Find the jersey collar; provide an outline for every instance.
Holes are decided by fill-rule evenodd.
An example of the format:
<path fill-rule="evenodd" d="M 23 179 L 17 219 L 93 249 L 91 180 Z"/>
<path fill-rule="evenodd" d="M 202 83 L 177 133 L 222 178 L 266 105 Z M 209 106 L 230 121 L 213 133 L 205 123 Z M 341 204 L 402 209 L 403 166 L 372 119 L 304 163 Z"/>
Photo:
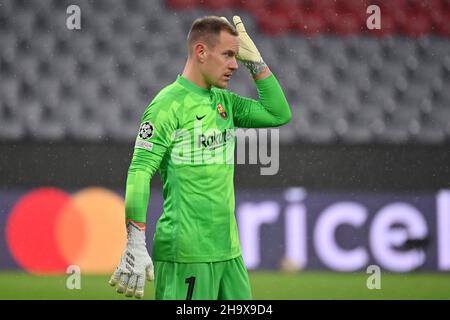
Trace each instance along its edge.
<path fill-rule="evenodd" d="M 203 88 L 199 86 L 187 79 L 181 75 L 178 75 L 177 78 L 176 82 L 178 83 L 190 91 L 206 97 L 209 97 L 210 93 L 210 90 Z"/>

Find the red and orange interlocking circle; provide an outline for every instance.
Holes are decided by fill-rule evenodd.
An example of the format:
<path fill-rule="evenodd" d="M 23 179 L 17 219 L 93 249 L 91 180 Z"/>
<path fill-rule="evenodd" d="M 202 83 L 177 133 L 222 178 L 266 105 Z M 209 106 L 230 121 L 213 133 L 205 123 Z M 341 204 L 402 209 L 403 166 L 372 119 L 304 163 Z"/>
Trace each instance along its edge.
<path fill-rule="evenodd" d="M 113 271 L 119 261 L 126 242 L 126 233 L 124 221 L 124 202 L 122 197 L 112 191 L 101 188 L 89 188 L 83 189 L 73 194 L 69 194 L 57 188 L 39 188 L 28 193 L 20 198 L 10 213 L 6 227 L 6 239 L 11 253 L 19 266 L 29 272 L 37 274 L 58 273 L 65 272 L 69 265 L 78 265 L 83 273 L 104 273 Z"/>

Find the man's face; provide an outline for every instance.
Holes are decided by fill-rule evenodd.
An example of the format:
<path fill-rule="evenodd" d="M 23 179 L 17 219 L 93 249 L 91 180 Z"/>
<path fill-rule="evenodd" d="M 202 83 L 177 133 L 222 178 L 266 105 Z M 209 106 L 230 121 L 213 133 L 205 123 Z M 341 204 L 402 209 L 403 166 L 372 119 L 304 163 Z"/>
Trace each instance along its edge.
<path fill-rule="evenodd" d="M 206 80 L 207 84 L 213 86 L 221 88 L 226 88 L 233 72 L 238 68 L 236 58 L 239 48 L 239 38 L 225 31 L 222 31 L 219 36 L 217 43 L 213 48 L 206 47 L 206 54 L 204 62 L 202 66 L 202 72 Z"/>

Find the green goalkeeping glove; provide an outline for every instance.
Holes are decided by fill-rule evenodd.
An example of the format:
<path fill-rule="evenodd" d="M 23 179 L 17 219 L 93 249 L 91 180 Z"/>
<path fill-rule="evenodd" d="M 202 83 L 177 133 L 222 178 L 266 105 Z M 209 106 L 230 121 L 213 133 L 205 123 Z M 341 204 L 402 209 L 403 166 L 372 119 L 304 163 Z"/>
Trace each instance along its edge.
<path fill-rule="evenodd" d="M 237 59 L 243 63 L 249 70 L 254 77 L 264 71 L 267 67 L 266 63 L 263 60 L 259 51 L 252 40 L 247 33 L 244 24 L 239 16 L 233 16 L 233 20 L 235 27 L 238 32 L 240 45 L 239 51 L 237 55 Z M 221 17 L 224 19 L 228 21 L 225 17 Z"/>

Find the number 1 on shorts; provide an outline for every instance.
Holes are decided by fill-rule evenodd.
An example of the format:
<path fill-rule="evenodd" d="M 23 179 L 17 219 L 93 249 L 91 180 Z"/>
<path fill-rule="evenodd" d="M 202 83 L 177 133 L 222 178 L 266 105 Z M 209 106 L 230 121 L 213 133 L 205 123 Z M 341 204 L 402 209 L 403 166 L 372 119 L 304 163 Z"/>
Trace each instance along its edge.
<path fill-rule="evenodd" d="M 186 278 L 185 283 L 189 284 L 188 285 L 188 289 L 187 293 L 186 300 L 192 300 L 192 296 L 196 278 L 192 276 L 193 277 Z"/>

